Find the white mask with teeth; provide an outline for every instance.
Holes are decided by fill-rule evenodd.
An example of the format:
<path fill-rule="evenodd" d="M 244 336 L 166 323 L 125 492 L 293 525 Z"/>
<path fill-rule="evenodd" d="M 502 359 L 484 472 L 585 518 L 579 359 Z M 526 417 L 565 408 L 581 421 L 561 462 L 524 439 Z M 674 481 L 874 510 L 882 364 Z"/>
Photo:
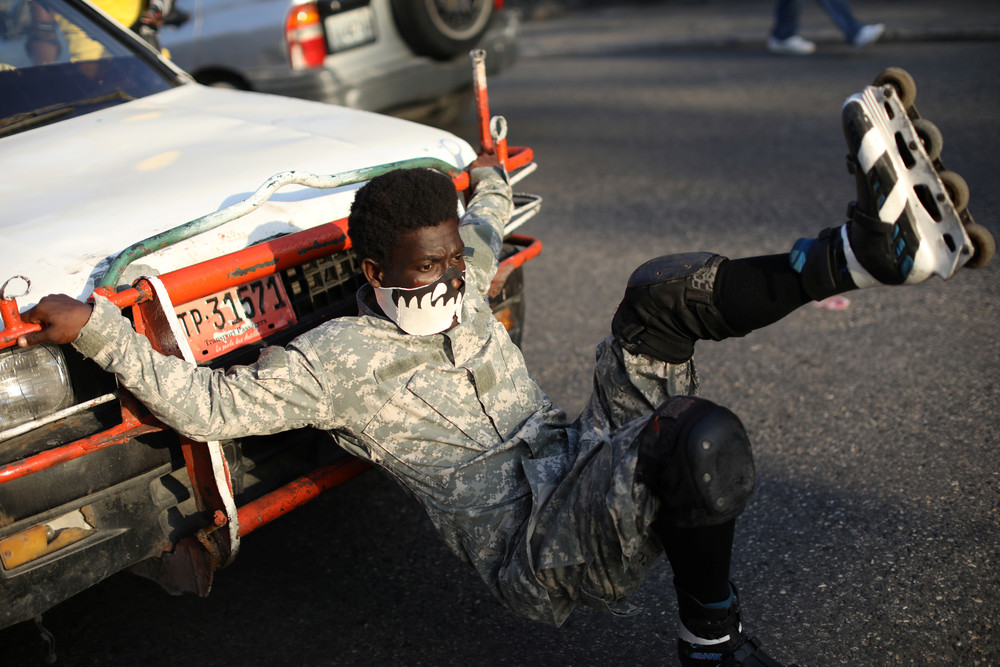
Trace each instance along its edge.
<path fill-rule="evenodd" d="M 465 289 L 465 273 L 452 266 L 437 280 L 427 285 L 416 288 L 382 287 L 374 287 L 375 299 L 387 317 L 396 323 L 404 332 L 414 335 L 428 335 L 440 333 L 461 322 L 462 305 Z M 461 285 L 456 289 L 451 283 L 456 278 L 461 279 Z"/>

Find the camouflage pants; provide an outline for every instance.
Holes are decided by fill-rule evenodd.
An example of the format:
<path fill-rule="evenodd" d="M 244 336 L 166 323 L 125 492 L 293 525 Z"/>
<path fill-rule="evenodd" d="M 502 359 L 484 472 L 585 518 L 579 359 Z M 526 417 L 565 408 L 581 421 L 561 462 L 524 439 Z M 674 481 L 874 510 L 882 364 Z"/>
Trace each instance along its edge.
<path fill-rule="evenodd" d="M 567 428 L 568 445 L 561 443 L 551 451 L 541 448 L 526 468 L 533 495 L 533 512 L 521 541 L 499 575 L 503 601 L 520 615 L 559 626 L 577 605 L 584 604 L 616 614 L 628 614 L 634 609 L 624 599 L 638 587 L 650 565 L 662 552 L 662 547 L 650 528 L 657 511 L 657 502 L 647 487 L 636 480 L 638 436 L 655 408 L 672 396 L 696 394 L 697 378 L 693 362 L 676 365 L 625 352 L 610 336 L 597 347 L 594 392 L 580 417 Z"/>

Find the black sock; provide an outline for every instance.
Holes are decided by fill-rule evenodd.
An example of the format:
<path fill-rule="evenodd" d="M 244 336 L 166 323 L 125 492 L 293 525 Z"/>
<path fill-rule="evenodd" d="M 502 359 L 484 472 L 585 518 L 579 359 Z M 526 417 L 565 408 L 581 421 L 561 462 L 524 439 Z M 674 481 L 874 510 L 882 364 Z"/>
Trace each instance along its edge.
<path fill-rule="evenodd" d="M 676 586 L 706 605 L 724 601 L 730 597 L 730 567 L 735 525 L 735 519 L 722 524 L 699 527 L 680 527 L 658 524 L 657 530 L 674 573 L 674 582 Z"/>
<path fill-rule="evenodd" d="M 736 330 L 748 332 L 772 324 L 811 300 L 801 285 L 800 275 L 791 268 L 787 254 L 780 254 L 745 258 L 725 261 L 719 267 L 714 289 L 715 305 L 728 325 Z"/>

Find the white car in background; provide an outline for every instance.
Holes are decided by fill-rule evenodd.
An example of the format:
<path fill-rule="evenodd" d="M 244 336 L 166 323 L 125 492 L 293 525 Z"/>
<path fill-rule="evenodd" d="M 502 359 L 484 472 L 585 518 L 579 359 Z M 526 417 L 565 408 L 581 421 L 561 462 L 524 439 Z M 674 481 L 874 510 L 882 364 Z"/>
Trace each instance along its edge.
<path fill-rule="evenodd" d="M 468 54 L 473 47 L 486 51 L 490 74 L 509 68 L 516 58 L 518 23 L 515 12 L 502 10 L 502 0 L 185 0 L 176 0 L 175 12 L 160 30 L 160 42 L 174 61 L 202 83 L 279 94 L 386 113 L 442 124 L 470 107 L 471 87 Z"/>
<path fill-rule="evenodd" d="M 353 192 L 375 174 L 400 166 L 430 167 L 450 174 L 461 191 L 476 150 L 454 134 L 396 118 L 316 102 L 203 86 L 83 0 L 0 0 L 0 219 L 0 628 L 32 618 L 114 573 L 130 568 L 153 578 L 173 592 L 209 593 L 213 573 L 235 557 L 241 536 L 366 468 L 334 445 L 328 435 L 307 429 L 274 436 L 210 443 L 190 443 L 154 419 L 107 374 L 67 346 L 16 347 L 16 336 L 27 329 L 17 314 L 51 292 L 85 299 L 98 289 L 120 306 L 155 348 L 213 368 L 252 361 L 264 344 L 279 344 L 329 318 L 356 313 L 354 293 L 362 281 L 345 229 Z M 492 293 L 494 311 L 517 340 L 523 316 L 521 265 L 539 251 L 535 240 L 512 236 Z M 512 181 L 524 174 L 511 153 Z"/>

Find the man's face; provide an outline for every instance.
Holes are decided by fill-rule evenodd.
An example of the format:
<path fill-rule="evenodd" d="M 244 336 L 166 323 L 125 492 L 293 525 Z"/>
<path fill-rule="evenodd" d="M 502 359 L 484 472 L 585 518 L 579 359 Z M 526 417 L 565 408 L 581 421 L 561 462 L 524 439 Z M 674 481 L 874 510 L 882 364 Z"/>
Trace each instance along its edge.
<path fill-rule="evenodd" d="M 458 230 L 458 220 L 443 221 L 434 227 L 424 227 L 404 233 L 392 253 L 387 267 L 367 258 L 362 261 L 362 268 L 366 278 L 373 287 L 396 287 L 408 289 L 425 286 L 440 278 L 448 268 L 453 267 L 464 273 L 465 268 L 464 253 L 465 247 Z M 458 288 L 461 282 L 457 278 L 453 287 Z"/>
<path fill-rule="evenodd" d="M 375 299 L 385 315 L 406 333 L 414 335 L 428 335 L 441 333 L 461 322 L 461 311 L 465 288 L 465 276 L 464 245 L 458 231 L 458 220 L 448 220 L 431 227 L 419 228 L 402 234 L 386 265 L 380 265 L 369 257 L 362 260 L 362 270 L 374 292 Z"/>

